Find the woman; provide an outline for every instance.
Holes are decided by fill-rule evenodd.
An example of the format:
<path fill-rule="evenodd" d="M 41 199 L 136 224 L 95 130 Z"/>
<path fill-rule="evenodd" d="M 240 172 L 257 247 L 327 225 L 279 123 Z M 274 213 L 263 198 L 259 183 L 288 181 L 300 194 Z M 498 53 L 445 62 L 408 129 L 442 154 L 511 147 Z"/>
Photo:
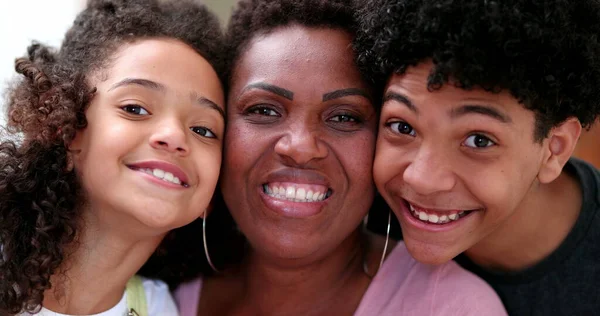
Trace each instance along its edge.
<path fill-rule="evenodd" d="M 362 79 L 354 60 L 351 43 L 355 28 L 351 1 L 276 0 L 240 1 L 231 19 L 228 31 L 228 50 L 229 84 L 227 112 L 228 123 L 221 182 L 222 194 L 230 213 L 247 240 L 247 250 L 241 263 L 219 267 L 222 273 L 182 285 L 176 293 L 182 315 L 225 315 L 232 314 L 311 315 L 316 314 L 355 315 L 410 314 L 426 315 L 465 311 L 480 315 L 503 314 L 503 308 L 489 287 L 452 263 L 439 267 L 431 267 L 415 264 L 401 243 L 390 254 L 382 267 L 387 241 L 367 234 L 361 225 L 375 194 L 371 169 L 373 161 L 378 113 L 376 91 Z"/>

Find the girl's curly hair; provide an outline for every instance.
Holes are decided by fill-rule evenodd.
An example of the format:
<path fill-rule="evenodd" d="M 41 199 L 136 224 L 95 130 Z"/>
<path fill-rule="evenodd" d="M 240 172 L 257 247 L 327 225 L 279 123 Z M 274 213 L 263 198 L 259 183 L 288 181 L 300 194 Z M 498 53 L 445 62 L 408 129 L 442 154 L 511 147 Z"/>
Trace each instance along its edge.
<path fill-rule="evenodd" d="M 27 57 L 16 59 L 15 68 L 24 78 L 7 92 L 7 132 L 0 144 L 0 315 L 15 314 L 23 311 L 34 312 L 40 308 L 46 290 L 52 287 L 50 276 L 58 272 L 68 253 L 69 246 L 75 242 L 80 223 L 83 192 L 68 157 L 68 147 L 78 130 L 86 126 L 85 111 L 95 92 L 89 83 L 89 76 L 108 67 L 113 54 L 121 45 L 146 38 L 175 38 L 191 46 L 210 63 L 218 74 L 223 74 L 222 35 L 218 19 L 202 5 L 192 0 L 89 0 L 87 8 L 80 13 L 67 33 L 59 52 L 38 43 L 29 46 Z"/>
<path fill-rule="evenodd" d="M 380 85 L 393 73 L 402 74 L 409 67 L 428 59 L 433 60 L 434 66 L 428 79 L 428 88 L 434 91 L 453 78 L 458 87 L 466 89 L 477 87 L 493 92 L 505 89 L 536 114 L 537 120 L 534 138 L 539 141 L 546 137 L 551 128 L 563 122 L 570 117 L 577 117 L 584 127 L 589 127 L 600 114 L 600 90 L 596 87 L 600 79 L 600 2 L 595 0 L 369 0 L 357 13 L 360 26 L 355 42 L 359 64 L 370 79 Z"/>

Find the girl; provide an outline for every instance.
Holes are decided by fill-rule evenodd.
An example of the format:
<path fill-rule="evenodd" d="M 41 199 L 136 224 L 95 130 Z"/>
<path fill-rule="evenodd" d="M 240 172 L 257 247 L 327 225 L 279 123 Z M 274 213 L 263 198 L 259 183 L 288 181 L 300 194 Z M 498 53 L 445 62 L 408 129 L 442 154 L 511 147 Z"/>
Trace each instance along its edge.
<path fill-rule="evenodd" d="M 217 181 L 224 128 L 223 91 L 219 80 L 221 36 L 218 20 L 206 8 L 191 1 L 126 0 L 92 0 L 77 18 L 57 54 L 41 44 L 30 45 L 27 57 L 16 60 L 16 71 L 26 78 L 10 91 L 8 101 L 8 136 L 0 145 L 0 237 L 2 248 L 0 259 L 0 315 L 39 313 L 43 315 L 82 314 L 122 315 L 126 313 L 142 315 L 176 315 L 177 311 L 163 282 L 133 277 L 170 230 L 187 224 L 205 213 Z"/>

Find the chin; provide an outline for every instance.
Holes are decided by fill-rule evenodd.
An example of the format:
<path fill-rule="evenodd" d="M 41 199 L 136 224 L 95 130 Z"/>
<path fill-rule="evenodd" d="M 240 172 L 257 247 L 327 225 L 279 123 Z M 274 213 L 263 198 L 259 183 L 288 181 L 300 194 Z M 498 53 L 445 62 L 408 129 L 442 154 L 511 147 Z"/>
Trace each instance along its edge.
<path fill-rule="evenodd" d="M 452 260 L 460 253 L 450 252 L 448 251 L 447 247 L 442 246 L 425 244 L 414 241 L 406 240 L 403 242 L 405 242 L 407 249 L 413 258 L 419 262 L 424 264 L 435 265 L 440 265 Z"/>

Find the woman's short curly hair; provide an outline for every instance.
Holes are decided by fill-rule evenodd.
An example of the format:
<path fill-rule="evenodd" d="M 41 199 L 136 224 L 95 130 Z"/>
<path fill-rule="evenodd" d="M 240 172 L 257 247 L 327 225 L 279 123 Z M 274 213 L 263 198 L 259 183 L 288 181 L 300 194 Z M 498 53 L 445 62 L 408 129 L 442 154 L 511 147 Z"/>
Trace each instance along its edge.
<path fill-rule="evenodd" d="M 237 62 L 242 52 L 246 49 L 249 42 L 258 36 L 267 34 L 278 28 L 295 24 L 301 26 L 339 29 L 354 35 L 356 31 L 356 21 L 354 15 L 354 0 L 241 0 L 231 16 L 226 32 L 226 61 L 228 73 L 226 80 L 230 81 Z"/>
<path fill-rule="evenodd" d="M 172 38 L 182 41 L 194 49 L 210 63 L 218 74 L 223 74 L 222 34 L 218 19 L 203 6 L 192 0 L 89 0 L 86 9 L 78 15 L 58 51 L 37 43 L 29 46 L 27 57 L 16 59 L 15 70 L 24 77 L 9 90 L 7 96 L 7 127 L 0 143 L 0 292 L 0 315 L 37 311 L 42 303 L 45 291 L 52 287 L 50 277 L 58 272 L 76 238 L 81 218 L 81 207 L 84 193 L 68 159 L 68 147 L 78 130 L 86 126 L 85 111 L 95 92 L 89 77 L 111 65 L 111 57 L 121 45 L 147 38 Z"/>
<path fill-rule="evenodd" d="M 360 27 L 355 42 L 360 67 L 372 81 L 382 85 L 392 73 L 402 74 L 409 67 L 426 60 L 432 60 L 434 65 L 428 80 L 428 88 L 433 91 L 452 79 L 458 87 L 466 89 L 480 87 L 493 92 L 507 90 L 537 116 L 536 128 L 534 138 L 539 141 L 546 137 L 551 128 L 558 125 L 570 117 L 577 117 L 584 127 L 589 127 L 596 119 L 600 111 L 600 89 L 596 86 L 600 80 L 600 2 L 591 0 L 368 0 L 357 13 Z"/>

